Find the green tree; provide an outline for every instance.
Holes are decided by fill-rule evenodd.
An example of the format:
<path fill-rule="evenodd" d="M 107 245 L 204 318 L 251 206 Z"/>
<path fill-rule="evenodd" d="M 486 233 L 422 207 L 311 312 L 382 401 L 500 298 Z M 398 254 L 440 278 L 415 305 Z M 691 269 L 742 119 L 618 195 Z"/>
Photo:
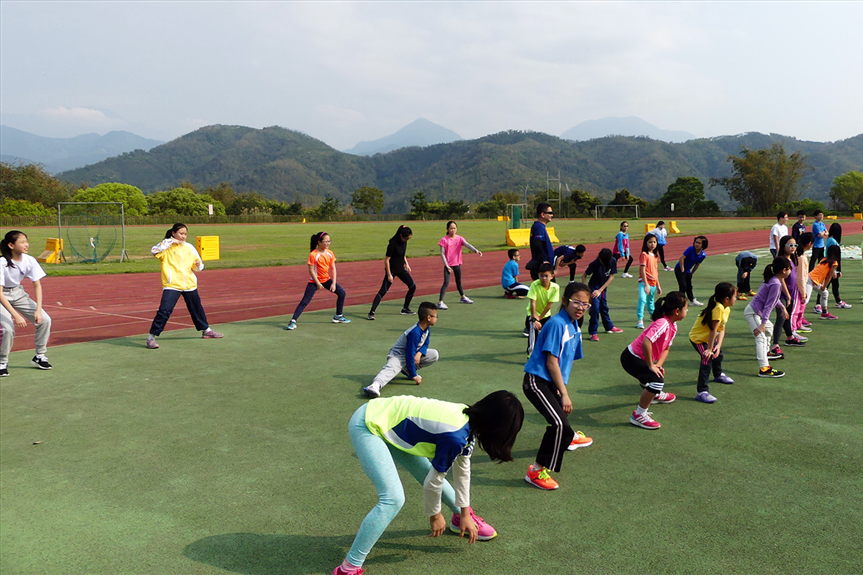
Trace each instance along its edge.
<path fill-rule="evenodd" d="M 587 192 L 575 189 L 577 190 L 572 191 L 569 199 L 572 209 L 570 213 L 574 215 L 579 214 L 588 214 L 592 213 L 595 207 L 602 204 L 602 200 L 594 196 Z"/>
<path fill-rule="evenodd" d="M 46 172 L 42 166 L 34 164 L 18 165 L 18 166 L 6 163 L 0 163 L 0 200 L 8 198 L 23 200 L 33 203 L 39 203 L 49 208 L 55 207 L 58 202 L 69 201 L 74 192 L 74 188 L 70 185 L 55 178 Z"/>
<path fill-rule="evenodd" d="M 169 191 L 161 191 L 147 196 L 150 212 L 154 214 L 179 215 L 208 215 L 208 204 L 214 204 L 214 215 L 225 215 L 224 205 L 207 194 L 197 194 L 189 188 L 180 187 Z"/>
<path fill-rule="evenodd" d="M 743 146 L 739 156 L 729 155 L 727 159 L 732 165 L 732 175 L 724 178 L 711 178 L 710 185 L 721 185 L 727 190 L 731 198 L 741 204 L 746 208 L 754 210 L 763 215 L 773 212 L 780 206 L 790 203 L 799 197 L 801 180 L 809 168 L 806 157 L 799 151 L 787 156 L 783 143 L 776 143 L 767 148 L 752 150 Z"/>
<path fill-rule="evenodd" d="M 830 195 L 837 207 L 851 210 L 855 212 L 860 212 L 863 205 L 863 173 L 856 171 L 850 171 L 834 178 L 831 188 Z"/>
<path fill-rule="evenodd" d="M 670 212 L 673 204 L 675 213 L 679 212 L 685 215 L 697 214 L 701 215 L 717 213 L 721 210 L 716 202 L 705 199 L 704 184 L 696 177 L 678 177 L 676 181 L 668 186 L 666 193 L 656 202 L 655 207 L 663 211 Z"/>
<path fill-rule="evenodd" d="M 13 216 L 56 216 L 56 211 L 45 207 L 40 203 L 35 203 L 25 200 L 20 200 L 12 198 L 6 198 L 0 202 L 0 215 Z"/>
<path fill-rule="evenodd" d="M 341 213 L 341 206 L 338 199 L 327 195 L 322 203 L 308 211 L 310 216 L 316 219 L 323 220 L 327 220 Z"/>
<path fill-rule="evenodd" d="M 506 215 L 507 205 L 521 203 L 521 197 L 518 193 L 512 192 L 497 192 L 491 196 L 489 200 L 477 204 L 474 211 L 479 214 L 490 218 L 499 216 Z"/>
<path fill-rule="evenodd" d="M 258 192 L 251 192 L 236 195 L 226 210 L 226 214 L 233 215 L 265 213 L 267 214 L 272 213 L 273 206 L 273 202 Z"/>
<path fill-rule="evenodd" d="M 290 204 L 283 202 L 272 202 L 272 215 L 301 215 L 303 212 L 303 207 L 301 202 L 297 201 Z"/>
<path fill-rule="evenodd" d="M 384 200 L 383 191 L 376 188 L 363 186 L 353 192 L 352 199 L 352 204 L 355 210 L 369 214 L 375 214 L 379 213 L 383 210 Z"/>
<path fill-rule="evenodd" d="M 231 214 L 230 208 L 231 204 L 236 196 L 236 193 L 232 187 L 228 182 L 223 182 L 216 187 L 208 187 L 202 192 L 212 197 L 217 201 L 221 202 L 225 207 L 227 213 Z"/>
<path fill-rule="evenodd" d="M 615 191 L 615 194 L 609 204 L 614 205 L 637 205 L 641 208 L 647 208 L 651 205 L 646 201 L 632 194 L 628 189 L 625 187 Z"/>
<path fill-rule="evenodd" d="M 148 202 L 142 191 L 135 186 L 119 183 L 104 183 L 93 187 L 81 189 L 73 196 L 72 201 L 79 202 L 123 202 L 125 214 L 131 216 L 146 215 L 148 211 Z"/>
<path fill-rule="evenodd" d="M 428 201 L 424 192 L 419 191 L 410 200 L 411 209 L 410 216 L 420 219 L 424 219 L 426 214 L 431 213 L 431 205 Z"/>

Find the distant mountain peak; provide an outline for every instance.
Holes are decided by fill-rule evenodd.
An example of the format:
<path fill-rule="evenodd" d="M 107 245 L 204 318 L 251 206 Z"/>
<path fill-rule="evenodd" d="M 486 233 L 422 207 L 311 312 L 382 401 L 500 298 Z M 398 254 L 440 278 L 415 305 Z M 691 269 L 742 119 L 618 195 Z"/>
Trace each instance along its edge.
<path fill-rule="evenodd" d="M 608 117 L 595 120 L 587 120 L 566 131 L 561 135 L 562 139 L 577 141 L 583 141 L 615 135 L 636 137 L 645 136 L 655 140 L 676 143 L 684 142 L 697 137 L 693 134 L 683 131 L 664 130 L 653 125 L 640 118 L 633 116 L 627 117 Z"/>
<path fill-rule="evenodd" d="M 384 153 L 405 147 L 414 146 L 424 147 L 437 144 L 448 143 L 463 139 L 457 133 L 423 118 L 419 118 L 392 134 L 373 141 L 362 141 L 352 148 L 344 151 L 349 154 L 370 156 L 379 153 Z"/>

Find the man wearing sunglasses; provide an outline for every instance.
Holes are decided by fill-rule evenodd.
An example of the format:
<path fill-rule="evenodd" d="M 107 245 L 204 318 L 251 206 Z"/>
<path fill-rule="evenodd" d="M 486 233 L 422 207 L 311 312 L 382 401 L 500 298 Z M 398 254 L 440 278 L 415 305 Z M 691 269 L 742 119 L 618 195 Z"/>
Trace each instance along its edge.
<path fill-rule="evenodd" d="M 539 278 L 538 268 L 543 262 L 554 263 L 554 249 L 545 226 L 552 221 L 554 214 L 552 207 L 547 203 L 544 202 L 537 205 L 536 210 L 537 219 L 533 224 L 530 231 L 530 240 L 531 260 L 527 263 L 525 267 L 530 273 L 532 280 L 535 280 Z"/>

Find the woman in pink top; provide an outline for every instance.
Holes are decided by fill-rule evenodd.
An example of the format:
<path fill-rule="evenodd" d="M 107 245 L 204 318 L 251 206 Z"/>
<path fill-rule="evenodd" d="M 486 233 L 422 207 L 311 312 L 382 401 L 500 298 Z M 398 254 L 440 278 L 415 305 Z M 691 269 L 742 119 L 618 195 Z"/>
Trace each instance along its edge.
<path fill-rule="evenodd" d="M 675 394 L 663 391 L 664 383 L 664 364 L 677 331 L 676 323 L 686 317 L 688 306 L 686 297 L 683 293 L 675 291 L 657 301 L 652 323 L 622 352 L 620 362 L 625 371 L 637 379 L 643 389 L 637 409 L 631 414 L 630 424 L 649 430 L 658 429 L 661 425 L 653 419 L 647 409 L 651 403 L 672 403 L 676 398 Z"/>
<path fill-rule="evenodd" d="M 470 244 L 461 236 L 457 235 L 457 225 L 455 221 L 448 221 L 447 226 L 447 233 L 439 242 L 441 256 L 444 266 L 444 278 L 440 293 L 438 309 L 443 310 L 449 309 L 443 301 L 448 287 L 451 273 L 455 276 L 456 286 L 461 297 L 460 302 L 467 304 L 474 303 L 465 294 L 462 286 L 461 277 L 462 251 L 463 246 L 482 256 L 482 252 Z"/>

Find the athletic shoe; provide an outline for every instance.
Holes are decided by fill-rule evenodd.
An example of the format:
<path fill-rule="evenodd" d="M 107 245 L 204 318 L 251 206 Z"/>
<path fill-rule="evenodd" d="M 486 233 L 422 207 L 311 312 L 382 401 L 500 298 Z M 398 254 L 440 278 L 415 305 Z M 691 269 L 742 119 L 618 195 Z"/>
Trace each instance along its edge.
<path fill-rule="evenodd" d="M 606 330 L 605 333 L 611 333 L 613 334 L 622 333 L 624 330 L 615 326 L 610 329 L 611 330 Z"/>
<path fill-rule="evenodd" d="M 215 339 L 222 338 L 225 336 L 221 333 L 215 331 L 209 328 L 202 333 L 202 339 Z"/>
<path fill-rule="evenodd" d="M 48 370 L 52 369 L 51 364 L 47 362 L 47 357 L 43 355 L 41 357 L 37 355 L 31 360 L 31 364 L 39 369 L 44 370 Z"/>
<path fill-rule="evenodd" d="M 363 388 L 365 395 L 372 398 L 376 398 L 380 396 L 380 389 L 374 384 L 372 384 Z"/>
<path fill-rule="evenodd" d="M 819 317 L 820 319 L 825 320 L 834 320 L 838 319 L 838 316 L 836 316 L 828 312 L 824 311 Z"/>
<path fill-rule="evenodd" d="M 376 312 L 372 311 L 368 313 L 367 318 L 369 320 L 375 320 L 375 313 Z"/>
<path fill-rule="evenodd" d="M 598 334 L 591 334 L 589 338 L 590 341 L 599 341 L 599 337 Z"/>
<path fill-rule="evenodd" d="M 630 422 L 631 424 L 649 430 L 659 429 L 662 425 L 651 418 L 651 412 L 645 412 L 638 416 L 635 411 L 631 414 Z"/>
<path fill-rule="evenodd" d="M 515 299 L 516 297 L 514 294 L 505 292 L 503 296 L 507 299 Z"/>
<path fill-rule="evenodd" d="M 797 338 L 800 342 L 804 343 L 808 342 L 809 338 L 801 335 L 797 332 L 800 330 L 796 331 L 792 331 L 792 337 Z"/>
<path fill-rule="evenodd" d="M 354 570 L 350 570 L 348 571 L 343 569 L 341 565 L 340 565 L 333 571 L 333 575 L 363 575 L 365 572 L 363 568 L 358 568 Z"/>
<path fill-rule="evenodd" d="M 704 304 L 696 299 L 693 299 L 689 301 L 690 305 L 694 306 L 699 307 L 703 306 Z"/>
<path fill-rule="evenodd" d="M 753 297 L 757 295 L 757 292 L 753 290 L 750 290 L 747 295 L 751 297 Z"/>
<path fill-rule="evenodd" d="M 792 337 L 785 340 L 785 344 L 788 346 L 793 347 L 805 347 L 805 342 L 803 342 L 797 338 L 796 337 Z"/>
<path fill-rule="evenodd" d="M 8 370 L 8 368 L 0 368 L 0 377 L 6 377 L 9 375 Z"/>
<path fill-rule="evenodd" d="M 811 327 L 807 325 L 802 325 L 798 328 L 797 332 L 800 333 L 811 333 L 812 331 Z M 798 337 L 800 337 L 799 334 Z M 801 338 L 799 339 L 804 339 L 802 338 Z"/>
<path fill-rule="evenodd" d="M 460 299 L 460 303 L 467 304 L 472 304 L 474 303 L 471 299 L 466 296 L 462 296 Z"/>
<path fill-rule="evenodd" d="M 476 524 L 478 528 L 478 533 L 477 540 L 482 541 L 486 541 L 492 539 L 497 536 L 497 531 L 480 517 L 475 514 L 472 508 L 469 508 L 469 514 Z M 459 534 L 461 533 L 460 526 L 460 514 L 453 513 L 450 523 L 450 530 Z"/>
<path fill-rule="evenodd" d="M 724 373 L 721 373 L 718 377 L 714 378 L 713 381 L 718 383 L 725 384 L 733 384 L 734 382 L 735 381 Z"/>
<path fill-rule="evenodd" d="M 297 324 L 296 320 L 293 319 L 292 318 L 284 329 L 287 330 L 293 330 L 297 328 Z"/>
<path fill-rule="evenodd" d="M 442 301 L 440 301 L 437 305 L 437 309 L 440 310 L 447 310 L 448 308 L 448 306 Z"/>
<path fill-rule="evenodd" d="M 801 325 L 805 327 L 811 327 L 812 324 L 807 320 L 804 317 L 801 321 Z"/>
<path fill-rule="evenodd" d="M 695 400 L 701 402 L 710 404 L 716 402 L 717 398 L 713 396 L 707 391 L 701 391 L 695 396 Z"/>
<path fill-rule="evenodd" d="M 784 376 L 785 374 L 784 372 L 774 369 L 768 366 L 759 370 L 758 377 L 773 378 L 779 378 Z"/>
<path fill-rule="evenodd" d="M 156 340 L 148 338 L 146 343 L 146 347 L 149 349 L 157 349 L 160 347 Z"/>
<path fill-rule="evenodd" d="M 534 486 L 546 490 L 554 490 L 559 488 L 559 484 L 550 476 L 547 469 L 543 468 L 538 471 L 534 470 L 532 466 L 530 466 L 525 477 L 525 481 Z"/>
<path fill-rule="evenodd" d="M 351 320 L 347 318 L 343 315 L 335 315 L 332 319 L 332 323 L 337 323 L 346 324 L 351 322 Z"/>
<path fill-rule="evenodd" d="M 529 332 L 527 329 L 523 331 L 522 334 L 525 337 L 529 337 Z"/>
<path fill-rule="evenodd" d="M 843 301 L 838 302 L 840 303 L 835 304 L 834 308 L 841 309 L 848 309 L 852 308 L 852 305 L 847 303 Z"/>
<path fill-rule="evenodd" d="M 748 299 L 746 296 L 742 295 L 738 295 L 737 300 L 740 301 L 748 301 Z"/>
<path fill-rule="evenodd" d="M 591 446 L 593 442 L 592 438 L 586 437 L 582 431 L 576 431 L 574 438 L 566 450 L 573 451 L 581 447 L 586 447 Z"/>
<path fill-rule="evenodd" d="M 767 354 L 767 359 L 772 360 L 780 360 L 785 359 L 784 353 L 778 347 L 770 350 Z M 778 351 L 775 350 L 778 349 Z"/>
<path fill-rule="evenodd" d="M 676 394 L 662 391 L 655 395 L 654 399 L 651 402 L 651 404 L 657 403 L 660 404 L 666 404 L 674 402 L 676 398 Z"/>
<path fill-rule="evenodd" d="M 821 306 L 821 305 L 816 305 L 814 309 L 814 313 L 819 315 L 825 312 L 823 310 Z"/>
<path fill-rule="evenodd" d="M 413 311 L 409 308 L 402 308 L 401 312 L 401 315 L 415 315 L 415 312 Z"/>
<path fill-rule="evenodd" d="M 622 273 L 621 276 L 623 278 L 632 278 L 633 276 L 632 274 L 626 273 Z"/>
<path fill-rule="evenodd" d="M 644 324 L 642 320 L 638 320 L 635 326 L 636 329 L 644 329 Z"/>
<path fill-rule="evenodd" d="M 673 271 L 673 268 L 666 266 L 664 269 L 664 271 L 669 272 Z"/>

